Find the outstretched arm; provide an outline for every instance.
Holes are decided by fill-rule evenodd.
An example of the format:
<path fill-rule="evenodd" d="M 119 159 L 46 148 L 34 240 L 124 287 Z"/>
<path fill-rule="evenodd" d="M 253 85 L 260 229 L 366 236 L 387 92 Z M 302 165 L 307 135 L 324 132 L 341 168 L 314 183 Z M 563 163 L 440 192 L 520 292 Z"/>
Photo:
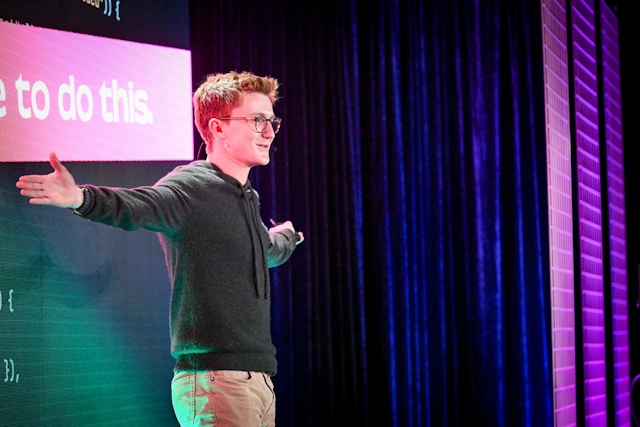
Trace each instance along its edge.
<path fill-rule="evenodd" d="M 51 152 L 49 156 L 51 165 L 55 171 L 47 175 L 29 175 L 21 176 L 15 186 L 21 189 L 20 194 L 30 198 L 30 204 L 49 205 L 64 208 L 71 208 L 75 209 L 81 206 L 83 201 L 83 194 L 81 189 L 76 186 L 73 176 L 69 172 L 61 163 L 54 152 Z"/>

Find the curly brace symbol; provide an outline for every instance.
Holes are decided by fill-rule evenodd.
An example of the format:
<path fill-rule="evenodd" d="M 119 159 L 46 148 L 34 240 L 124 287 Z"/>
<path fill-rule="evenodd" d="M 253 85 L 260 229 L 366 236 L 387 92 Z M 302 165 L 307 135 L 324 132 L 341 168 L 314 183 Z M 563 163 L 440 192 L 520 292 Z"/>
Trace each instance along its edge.
<path fill-rule="evenodd" d="M 10 289 L 9 292 L 9 296 L 7 302 L 8 300 L 9 306 L 9 310 L 12 314 L 14 312 L 13 305 L 13 289 Z M 3 306 L 3 302 L 2 291 L 0 291 L 0 311 L 2 310 Z"/>
<path fill-rule="evenodd" d="M 112 13 L 113 9 L 113 0 L 104 0 L 105 4 L 105 7 L 103 13 L 104 14 L 110 17 Z M 116 8 L 115 6 L 116 18 L 119 22 L 120 20 L 120 9 L 119 7 L 121 2 L 120 0 L 116 0 Z"/>

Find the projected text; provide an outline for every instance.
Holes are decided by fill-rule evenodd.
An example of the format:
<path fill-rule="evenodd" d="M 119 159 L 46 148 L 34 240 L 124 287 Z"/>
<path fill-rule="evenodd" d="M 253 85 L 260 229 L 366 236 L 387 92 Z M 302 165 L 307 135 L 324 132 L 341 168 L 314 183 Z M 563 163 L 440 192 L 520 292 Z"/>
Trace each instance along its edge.
<path fill-rule="evenodd" d="M 135 88 L 135 84 L 129 80 L 126 90 L 115 78 L 108 83 L 103 81 L 97 92 L 99 97 L 100 117 L 107 123 L 117 122 L 144 124 L 153 124 L 153 114 L 147 106 L 148 94 L 145 90 Z M 57 110 L 62 120 L 80 120 L 86 123 L 94 117 L 94 92 L 86 84 L 80 84 L 76 86 L 75 77 L 70 75 L 68 81 L 59 85 L 57 92 Z M 51 110 L 51 95 L 48 87 L 44 82 L 39 80 L 32 83 L 20 74 L 14 85 L 16 90 L 17 106 L 20 116 L 24 119 L 29 119 L 33 117 L 44 121 L 49 115 Z M 6 101 L 4 81 L 0 77 L 0 101 Z M 3 105 L 0 109 L 0 117 L 4 117 L 7 113 L 7 107 Z"/>
<path fill-rule="evenodd" d="M 14 312 L 13 305 L 13 289 L 11 289 L 7 292 L 9 293 L 5 292 L 5 294 L 7 297 L 7 301 L 5 305 L 5 311 L 9 310 L 10 314 Z M 2 311 L 3 307 L 3 294 L 1 289 L 0 291 L 0 311 Z"/>
<path fill-rule="evenodd" d="M 193 120 L 191 102 L 191 75 L 190 52 L 182 50 L 5 23 L 0 22 L 0 98 L 0 161 L 47 161 L 49 152 L 55 151 L 63 161 L 126 161 L 193 160 Z"/>
<path fill-rule="evenodd" d="M 15 363 L 12 358 L 6 359 L 5 357 L 4 362 L 5 373 L 4 382 L 7 383 L 17 383 L 19 380 L 19 375 L 16 371 Z"/>

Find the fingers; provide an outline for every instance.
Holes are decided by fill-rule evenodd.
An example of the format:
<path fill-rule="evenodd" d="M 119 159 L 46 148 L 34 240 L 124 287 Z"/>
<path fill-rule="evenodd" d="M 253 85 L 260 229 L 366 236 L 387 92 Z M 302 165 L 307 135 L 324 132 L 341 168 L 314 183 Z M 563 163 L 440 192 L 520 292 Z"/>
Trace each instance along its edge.
<path fill-rule="evenodd" d="M 23 180 L 22 178 L 16 183 L 16 187 L 21 189 L 20 194 L 24 196 L 31 197 L 42 197 L 48 192 L 46 183 L 41 180 Z"/>
<path fill-rule="evenodd" d="M 19 188 L 25 188 L 22 186 L 26 184 L 37 183 L 41 183 L 44 181 L 45 175 L 28 175 L 24 176 L 21 176 L 18 181 L 16 185 Z"/>
<path fill-rule="evenodd" d="M 53 168 L 56 172 L 61 172 L 65 169 L 64 167 L 57 157 L 57 156 L 54 151 L 49 154 L 50 163 Z"/>
<path fill-rule="evenodd" d="M 287 229 L 292 231 L 297 234 L 295 234 L 296 246 L 303 242 L 305 238 L 302 232 L 296 231 L 291 221 L 287 221 L 282 223 L 277 223 L 271 218 L 271 222 L 273 226 L 270 230 L 270 232 L 278 232 Z"/>
<path fill-rule="evenodd" d="M 287 229 L 295 233 L 296 231 L 291 221 L 287 221 L 281 224 L 280 224 L 278 229 L 281 230 Z"/>
<path fill-rule="evenodd" d="M 40 188 L 36 188 L 32 186 L 31 188 L 22 187 L 20 182 L 16 185 L 21 188 L 20 194 L 23 196 L 32 198 L 28 201 L 32 204 L 47 205 L 51 204 L 51 201 Z"/>
<path fill-rule="evenodd" d="M 22 196 L 31 197 L 41 197 L 43 196 L 43 192 L 41 190 L 32 188 L 33 189 L 23 189 L 19 192 Z"/>
<path fill-rule="evenodd" d="M 272 219 L 271 218 L 271 222 L 273 226 L 270 230 L 273 232 L 278 232 L 282 230 L 288 229 L 294 232 L 295 234 L 295 229 L 291 221 L 287 221 L 282 223 L 277 223 Z"/>
<path fill-rule="evenodd" d="M 28 182 L 26 181 L 19 181 L 16 183 L 16 187 L 21 189 L 20 194 L 27 197 L 40 197 L 43 195 L 42 191 L 43 185 L 41 181 Z"/>
<path fill-rule="evenodd" d="M 20 192 L 21 195 L 27 197 L 31 198 L 30 203 L 35 204 L 50 204 L 51 202 L 48 194 L 41 188 L 34 187 L 28 188 L 22 188 Z"/>
<path fill-rule="evenodd" d="M 50 199 L 46 198 L 40 198 L 34 197 L 36 198 L 31 198 L 29 201 L 30 204 L 39 205 L 49 205 L 52 203 Z"/>
<path fill-rule="evenodd" d="M 30 190 L 42 190 L 44 187 L 43 180 L 39 179 L 22 179 L 26 177 L 21 177 L 19 181 L 16 183 L 16 187 L 18 188 Z"/>
<path fill-rule="evenodd" d="M 22 196 L 34 198 L 45 198 L 45 187 L 44 183 L 40 180 L 26 180 L 22 178 L 29 178 L 27 177 L 21 177 L 20 181 L 16 182 L 16 187 L 21 189 L 20 193 Z"/>

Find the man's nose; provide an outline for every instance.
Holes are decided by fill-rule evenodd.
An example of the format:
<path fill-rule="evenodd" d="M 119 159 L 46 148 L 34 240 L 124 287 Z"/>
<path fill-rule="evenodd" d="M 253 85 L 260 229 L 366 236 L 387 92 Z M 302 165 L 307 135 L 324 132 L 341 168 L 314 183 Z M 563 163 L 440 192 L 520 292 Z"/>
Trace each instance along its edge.
<path fill-rule="evenodd" d="M 263 132 L 262 131 L 262 136 L 265 138 L 271 138 L 275 137 L 275 132 L 274 132 L 272 123 L 269 121 L 268 121 L 266 126 Z"/>

